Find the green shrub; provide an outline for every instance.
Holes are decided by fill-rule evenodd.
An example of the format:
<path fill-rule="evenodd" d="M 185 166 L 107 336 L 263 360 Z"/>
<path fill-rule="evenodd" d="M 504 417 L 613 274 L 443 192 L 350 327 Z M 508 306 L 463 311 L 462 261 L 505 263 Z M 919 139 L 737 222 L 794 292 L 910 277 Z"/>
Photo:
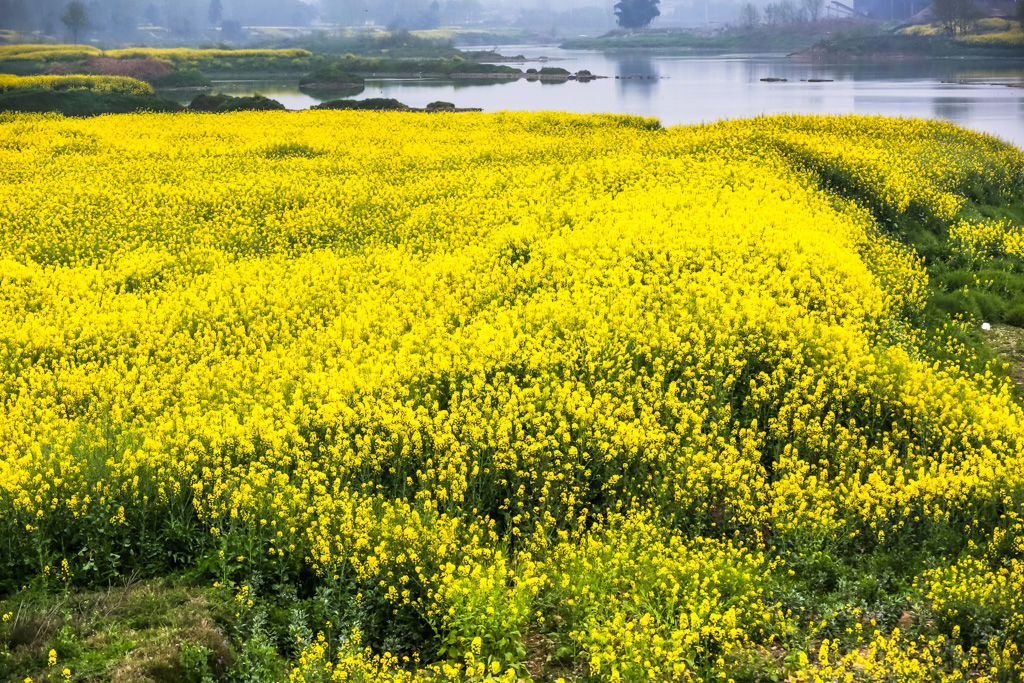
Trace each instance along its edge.
<path fill-rule="evenodd" d="M 106 91 L 75 90 L 57 91 L 46 89 L 22 89 L 0 94 L 0 111 L 37 112 L 54 112 L 69 116 L 92 116 L 113 113 L 130 113 L 138 111 L 172 112 L 184 109 L 177 103 L 159 96 L 122 93 Z"/>
<path fill-rule="evenodd" d="M 311 107 L 311 109 L 324 110 L 369 110 L 380 111 L 405 110 L 410 107 L 392 98 L 369 98 L 364 100 L 333 100 Z"/>
<path fill-rule="evenodd" d="M 284 105 L 277 101 L 266 97 L 260 94 L 254 94 L 253 96 L 245 97 L 230 98 L 218 106 L 215 111 L 221 113 L 240 111 L 262 111 L 285 110 Z"/>
<path fill-rule="evenodd" d="M 212 112 L 217 110 L 217 108 L 229 100 L 234 99 L 233 97 L 222 94 L 211 95 L 205 94 L 198 94 L 187 107 L 191 111 Z"/>
<path fill-rule="evenodd" d="M 954 270 L 937 275 L 938 284 L 944 291 L 949 292 L 956 291 L 966 287 L 974 287 L 976 282 L 974 273 L 964 270 Z"/>
<path fill-rule="evenodd" d="M 566 76 L 571 75 L 569 71 L 563 68 L 557 67 L 542 67 L 539 72 L 542 75 L 549 75 Z"/>
<path fill-rule="evenodd" d="M 455 108 L 455 104 L 450 102 L 440 101 L 435 101 L 426 105 L 426 109 L 429 111 L 442 110 L 449 110 Z"/>
<path fill-rule="evenodd" d="M 977 318 L 981 315 L 972 296 L 965 294 L 961 289 L 950 293 L 942 292 L 933 293 L 930 302 L 936 309 L 952 316 L 962 315 Z"/>
<path fill-rule="evenodd" d="M 351 72 L 338 69 L 334 64 L 332 66 L 314 71 L 301 78 L 299 82 L 300 87 L 324 87 L 329 88 L 341 86 L 342 87 L 350 87 L 354 85 L 360 86 L 364 85 L 364 79 L 360 76 Z"/>
<path fill-rule="evenodd" d="M 1012 304 L 1011 306 L 1004 316 L 1004 320 L 1007 324 L 1018 327 L 1024 328 L 1024 300 L 1023 302 Z"/>
<path fill-rule="evenodd" d="M 971 292 L 971 296 L 975 303 L 981 321 L 995 321 L 1004 318 L 1005 302 L 997 295 L 989 292 L 979 291 L 976 290 Z"/>
<path fill-rule="evenodd" d="M 203 73 L 196 69 L 183 69 L 166 74 L 160 75 L 147 79 L 152 86 L 159 89 L 182 88 L 211 87 L 212 83 Z"/>

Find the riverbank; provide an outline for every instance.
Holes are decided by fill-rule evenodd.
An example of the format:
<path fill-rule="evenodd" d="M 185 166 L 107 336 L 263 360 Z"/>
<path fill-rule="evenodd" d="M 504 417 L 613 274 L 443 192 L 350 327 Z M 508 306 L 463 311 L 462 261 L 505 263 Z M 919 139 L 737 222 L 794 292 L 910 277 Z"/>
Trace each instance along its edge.
<path fill-rule="evenodd" d="M 637 31 L 613 31 L 602 36 L 577 38 L 563 42 L 561 47 L 565 49 L 614 50 L 684 50 L 743 53 L 782 52 L 793 52 L 807 48 L 819 41 L 841 32 L 873 33 L 879 30 L 879 23 L 863 19 L 840 19 L 809 22 L 773 27 L 759 25 L 751 28 L 729 27 L 718 29 L 648 29 Z"/>
<path fill-rule="evenodd" d="M 806 49 L 795 52 L 790 58 L 801 61 L 840 63 L 855 61 L 883 61 L 917 59 L 956 58 L 997 59 L 1006 62 L 1024 62 L 1024 48 L 1012 43 L 998 43 L 972 42 L 940 35 L 927 35 L 900 33 L 885 33 L 866 36 L 852 36 L 842 35 L 824 39 Z"/>
<path fill-rule="evenodd" d="M 602 36 L 572 39 L 563 43 L 561 48 L 609 51 L 644 50 L 675 50 L 716 53 L 749 53 L 780 52 L 791 53 L 794 59 L 840 63 L 848 61 L 971 57 L 1024 61 L 1024 35 L 1015 21 L 984 20 L 970 34 L 948 36 L 933 27 L 923 26 L 900 27 L 864 18 L 844 18 L 774 26 L 760 25 L 748 28 L 735 26 L 716 29 L 648 29 L 636 31 L 614 31 Z"/>

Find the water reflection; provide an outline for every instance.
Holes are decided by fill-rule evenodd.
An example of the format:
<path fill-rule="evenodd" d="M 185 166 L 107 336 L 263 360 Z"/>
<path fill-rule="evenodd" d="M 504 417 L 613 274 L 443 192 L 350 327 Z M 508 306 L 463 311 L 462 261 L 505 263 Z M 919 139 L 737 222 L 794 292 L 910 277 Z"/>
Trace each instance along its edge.
<path fill-rule="evenodd" d="M 354 97 L 362 93 L 365 89 L 365 85 L 351 85 L 344 87 L 326 88 L 312 88 L 299 85 L 299 89 L 303 94 L 307 94 L 315 99 L 330 100 Z"/>
<path fill-rule="evenodd" d="M 965 98 L 945 97 L 940 97 L 933 100 L 934 116 L 949 121 L 954 122 L 965 119 L 969 116 L 971 108 L 971 100 Z"/>
<path fill-rule="evenodd" d="M 617 89 L 619 97 L 639 97 L 649 100 L 657 93 L 660 82 L 659 72 L 654 62 L 649 56 L 641 54 L 635 54 L 623 58 L 618 62 L 615 74 Z M 603 73 L 599 75 L 611 75 Z"/>
<path fill-rule="evenodd" d="M 877 114 L 895 116 L 936 117 L 999 136 L 1024 147 L 1024 88 L 1004 87 L 1008 83 L 1024 83 L 1024 64 L 999 63 L 992 60 L 935 60 L 924 62 L 869 63 L 830 65 L 800 63 L 780 55 L 696 55 L 692 54 L 568 52 L 551 47 L 516 47 L 503 49 L 508 54 L 524 54 L 530 61 L 520 67 L 561 66 L 573 72 L 584 69 L 609 78 L 588 81 L 489 81 L 483 80 L 371 79 L 357 98 L 390 97 L 417 108 L 436 100 L 452 101 L 461 107 L 479 107 L 487 111 L 512 110 L 547 110 L 585 112 L 615 112 L 657 117 L 667 126 L 777 113 Z M 334 96 L 301 92 L 294 81 L 216 83 L 213 91 L 240 96 L 258 91 L 294 109 L 306 108 Z M 196 93 L 188 92 L 174 97 L 186 105 Z M 762 82 L 761 78 L 785 78 L 785 82 Z"/>

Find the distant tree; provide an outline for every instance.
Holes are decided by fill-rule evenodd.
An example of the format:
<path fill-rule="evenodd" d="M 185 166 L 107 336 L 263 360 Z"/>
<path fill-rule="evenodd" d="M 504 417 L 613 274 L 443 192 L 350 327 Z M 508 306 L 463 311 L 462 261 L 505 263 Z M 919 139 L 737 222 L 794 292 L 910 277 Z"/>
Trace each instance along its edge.
<path fill-rule="evenodd" d="M 78 38 L 79 32 L 85 29 L 89 23 L 88 13 L 85 4 L 79 0 L 73 0 L 67 4 L 63 13 L 60 18 L 61 22 L 71 31 L 74 43 L 78 43 Z"/>
<path fill-rule="evenodd" d="M 239 40 L 244 36 L 242 24 L 236 20 L 224 20 L 221 25 L 222 36 L 229 40 Z"/>
<path fill-rule="evenodd" d="M 99 6 L 94 4 L 89 7 L 94 12 L 107 17 L 106 30 L 112 35 L 126 38 L 135 34 L 138 24 L 138 8 L 135 0 L 107 0 Z M 95 23 L 93 21 L 93 28 L 96 28 Z"/>
<path fill-rule="evenodd" d="M 26 28 L 28 21 L 24 0 L 0 0 L 0 28 L 20 30 Z"/>
<path fill-rule="evenodd" d="M 211 0 L 209 4 L 208 13 L 209 22 L 214 26 L 218 26 L 222 20 L 223 14 L 223 6 L 221 0 Z"/>
<path fill-rule="evenodd" d="M 660 0 L 620 0 L 614 6 L 614 12 L 617 18 L 618 25 L 623 28 L 631 29 L 636 28 L 643 28 L 649 25 L 653 19 L 661 14 L 657 6 Z"/>
<path fill-rule="evenodd" d="M 441 24 L 453 24 L 468 23 L 478 19 L 482 11 L 482 7 L 479 0 L 448 0 L 441 5 Z"/>
<path fill-rule="evenodd" d="M 149 25 L 154 26 L 160 25 L 161 21 L 159 9 L 155 4 L 150 3 L 145 8 L 143 12 L 143 16 L 149 24 Z"/>
<path fill-rule="evenodd" d="M 421 30 L 426 29 L 436 29 L 440 24 L 440 4 L 435 0 L 410 24 L 412 28 Z"/>
<path fill-rule="evenodd" d="M 757 6 L 751 2 L 747 2 L 740 7 L 740 21 L 743 26 L 748 29 L 753 29 L 760 23 L 761 17 L 761 13 Z"/>
<path fill-rule="evenodd" d="M 935 22 L 941 25 L 950 36 L 959 33 L 964 33 L 970 30 L 981 16 L 981 12 L 972 0 L 933 0 L 931 7 Z"/>
<path fill-rule="evenodd" d="M 800 0 L 801 8 L 806 15 L 808 20 L 812 22 L 817 22 L 825 5 L 825 0 Z"/>
<path fill-rule="evenodd" d="M 790 24 L 794 23 L 797 19 L 798 13 L 796 6 L 792 0 L 779 0 L 781 1 L 766 5 L 764 12 L 766 23 L 773 27 Z"/>

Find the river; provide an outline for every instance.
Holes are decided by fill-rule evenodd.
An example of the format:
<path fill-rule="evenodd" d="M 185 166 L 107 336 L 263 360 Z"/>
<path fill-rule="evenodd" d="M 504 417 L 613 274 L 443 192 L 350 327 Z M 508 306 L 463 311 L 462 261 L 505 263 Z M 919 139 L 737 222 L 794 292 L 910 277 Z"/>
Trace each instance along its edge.
<path fill-rule="evenodd" d="M 1024 149 L 1024 63 L 984 59 L 946 59 L 829 65 L 799 63 L 780 55 L 684 55 L 659 52 L 624 52 L 572 51 L 540 46 L 503 46 L 501 54 L 521 54 L 531 61 L 514 65 L 523 69 L 557 65 L 572 72 L 585 69 L 606 78 L 585 82 L 507 81 L 441 81 L 429 79 L 367 79 L 365 91 L 353 98 L 389 97 L 418 108 L 437 100 L 453 102 L 457 107 L 478 107 L 486 111 L 513 110 L 520 111 L 549 110 L 579 112 L 613 112 L 657 117 L 665 125 L 690 124 L 775 113 L 879 115 L 941 119 L 994 135 Z M 283 103 L 288 109 L 303 109 L 322 101 L 301 92 L 294 82 L 266 81 L 215 81 L 214 92 L 241 95 L 258 91 Z M 181 93 L 177 98 L 186 104 L 193 94 Z M 763 78 L 786 79 L 767 83 Z"/>

